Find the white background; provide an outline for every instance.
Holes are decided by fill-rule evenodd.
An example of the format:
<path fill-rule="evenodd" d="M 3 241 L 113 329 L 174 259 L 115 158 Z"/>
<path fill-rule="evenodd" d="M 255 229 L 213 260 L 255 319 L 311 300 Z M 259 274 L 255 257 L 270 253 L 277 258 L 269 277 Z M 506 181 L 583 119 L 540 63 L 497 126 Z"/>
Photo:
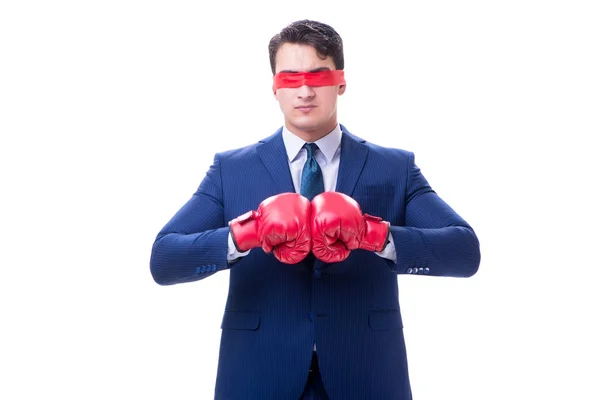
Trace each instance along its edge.
<path fill-rule="evenodd" d="M 312 18 L 331 24 L 344 37 L 348 91 L 340 98 L 339 120 L 352 132 L 374 143 L 415 151 L 417 163 L 435 190 L 474 227 L 481 241 L 482 261 L 478 274 L 468 279 L 400 275 L 398 279 L 414 397 L 418 400 L 466 399 L 599 399 L 598 250 L 598 164 L 594 139 L 600 132 L 600 15 L 594 1 L 432 1 L 392 2 L 305 1 L 299 2 L 97 1 L 9 1 L 0 4 L 0 202 L 0 399 L 211 399 L 213 394 L 222 316 L 229 274 L 224 271 L 204 281 L 164 287 L 153 282 L 148 266 L 153 237 L 195 191 L 216 152 L 252 143 L 273 133 L 283 121 L 272 94 L 267 48 L 269 38 L 294 19 Z"/>

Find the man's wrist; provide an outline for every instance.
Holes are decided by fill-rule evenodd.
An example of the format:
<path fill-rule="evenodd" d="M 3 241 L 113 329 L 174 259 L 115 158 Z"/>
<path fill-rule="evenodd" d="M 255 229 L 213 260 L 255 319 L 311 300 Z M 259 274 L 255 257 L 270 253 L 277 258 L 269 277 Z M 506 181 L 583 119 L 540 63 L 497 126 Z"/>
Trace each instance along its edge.
<path fill-rule="evenodd" d="M 230 231 L 234 246 L 238 252 L 244 252 L 256 247 L 260 247 L 260 243 L 258 231 L 258 222 L 256 218 L 256 211 L 250 211 L 230 221 L 229 224 Z"/>
<path fill-rule="evenodd" d="M 390 228 L 390 224 L 388 221 L 384 221 L 379 217 L 375 217 L 368 214 L 364 214 L 365 222 L 365 232 L 360 244 L 359 248 L 376 252 L 380 252 L 383 251 L 389 242 Z"/>
<path fill-rule="evenodd" d="M 232 234 L 231 231 L 228 236 L 227 263 L 232 264 L 236 262 L 241 258 L 249 254 L 250 250 L 244 252 L 240 252 L 237 248 Z"/>

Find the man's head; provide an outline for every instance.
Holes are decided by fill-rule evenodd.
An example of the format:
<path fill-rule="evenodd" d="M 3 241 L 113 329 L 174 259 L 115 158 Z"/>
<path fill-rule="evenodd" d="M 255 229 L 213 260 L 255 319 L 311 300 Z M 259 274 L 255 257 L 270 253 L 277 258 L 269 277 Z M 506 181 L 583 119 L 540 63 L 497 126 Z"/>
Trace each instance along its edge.
<path fill-rule="evenodd" d="M 341 37 L 331 26 L 319 22 L 307 20 L 302 20 L 290 24 L 272 38 L 269 44 L 269 56 L 273 75 L 284 73 L 313 72 L 327 70 L 344 70 L 343 44 Z M 337 125 L 337 96 L 343 94 L 345 90 L 345 84 L 333 84 L 326 86 L 313 86 L 303 85 L 299 87 L 283 87 L 275 90 L 275 97 L 278 101 L 284 115 L 286 127 L 295 134 L 308 141 L 316 141 L 331 131 Z"/>

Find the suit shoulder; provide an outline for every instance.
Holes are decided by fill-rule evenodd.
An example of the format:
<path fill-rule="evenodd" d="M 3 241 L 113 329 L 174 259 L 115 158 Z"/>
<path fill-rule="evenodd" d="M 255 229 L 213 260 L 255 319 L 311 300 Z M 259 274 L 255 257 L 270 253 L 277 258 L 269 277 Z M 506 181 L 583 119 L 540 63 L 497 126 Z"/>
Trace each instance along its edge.
<path fill-rule="evenodd" d="M 411 157 L 414 157 L 414 152 L 404 149 L 380 145 L 366 140 L 349 132 L 344 126 L 343 131 L 352 139 L 361 144 L 368 147 L 372 156 L 380 157 L 397 161 L 402 160 L 404 161 Z"/>
<path fill-rule="evenodd" d="M 261 143 L 259 142 L 241 147 L 226 150 L 215 153 L 217 157 L 222 160 L 232 160 L 241 159 L 245 158 L 254 153 L 255 149 Z"/>
<path fill-rule="evenodd" d="M 415 154 L 411 151 L 406 149 L 384 146 L 365 141 L 365 145 L 366 145 L 372 150 L 376 153 L 384 156 L 388 156 L 396 158 L 398 157 L 407 158 L 412 156 Z"/>
<path fill-rule="evenodd" d="M 256 151 L 257 147 L 261 146 L 266 142 L 277 139 L 277 136 L 280 131 L 275 132 L 275 133 L 268 137 L 247 145 L 218 152 L 216 153 L 215 158 L 219 158 L 221 160 L 236 161 L 245 160 L 252 157 L 256 157 Z"/>
<path fill-rule="evenodd" d="M 369 148 L 369 158 L 375 158 L 379 162 L 385 165 L 407 165 L 412 158 L 414 161 L 414 152 L 404 149 L 385 146 L 380 145 L 365 141 L 363 144 Z"/>

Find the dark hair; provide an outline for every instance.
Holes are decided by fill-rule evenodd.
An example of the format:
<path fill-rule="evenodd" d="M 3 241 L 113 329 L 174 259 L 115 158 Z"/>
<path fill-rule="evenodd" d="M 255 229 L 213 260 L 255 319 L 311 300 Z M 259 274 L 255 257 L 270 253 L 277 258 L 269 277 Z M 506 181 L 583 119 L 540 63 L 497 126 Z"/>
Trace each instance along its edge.
<path fill-rule="evenodd" d="M 339 34 L 329 25 L 320 22 L 304 19 L 306 20 L 295 21 L 284 28 L 270 40 L 268 48 L 271 68 L 273 74 L 275 74 L 275 60 L 276 54 L 280 47 L 285 43 L 307 44 L 315 48 L 318 55 L 324 59 L 329 56 L 331 57 L 337 70 L 344 70 L 343 42 Z"/>

